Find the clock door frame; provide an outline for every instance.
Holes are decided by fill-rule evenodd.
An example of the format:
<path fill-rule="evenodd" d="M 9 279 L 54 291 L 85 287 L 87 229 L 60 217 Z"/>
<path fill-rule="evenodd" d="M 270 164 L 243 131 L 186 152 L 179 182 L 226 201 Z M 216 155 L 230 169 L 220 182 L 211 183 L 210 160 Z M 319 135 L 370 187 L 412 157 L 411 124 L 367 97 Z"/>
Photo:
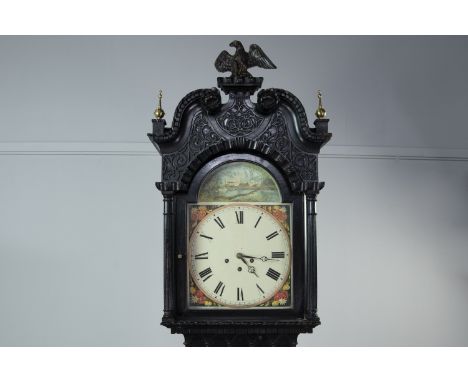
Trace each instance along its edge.
<path fill-rule="evenodd" d="M 176 320 L 199 320 L 211 321 L 231 319 L 261 319 L 270 318 L 295 320 L 304 316 L 304 302 L 307 298 L 306 293 L 317 293 L 305 285 L 305 261 L 306 257 L 305 238 L 304 194 L 292 192 L 287 179 L 281 171 L 267 159 L 250 153 L 235 152 L 222 154 L 205 163 L 194 176 L 187 193 L 176 195 L 176 224 L 178 231 L 175 243 L 176 262 L 175 266 L 176 304 Z M 208 309 L 198 308 L 194 309 L 188 306 L 188 282 L 189 272 L 187 264 L 187 205 L 198 202 L 198 192 L 205 178 L 214 170 L 225 164 L 240 161 L 249 162 L 261 166 L 271 174 L 275 180 L 281 193 L 283 203 L 291 204 L 292 216 L 292 229 L 291 242 L 293 243 L 292 264 L 293 275 L 291 286 L 293 290 L 291 307 L 278 308 L 252 308 Z"/>

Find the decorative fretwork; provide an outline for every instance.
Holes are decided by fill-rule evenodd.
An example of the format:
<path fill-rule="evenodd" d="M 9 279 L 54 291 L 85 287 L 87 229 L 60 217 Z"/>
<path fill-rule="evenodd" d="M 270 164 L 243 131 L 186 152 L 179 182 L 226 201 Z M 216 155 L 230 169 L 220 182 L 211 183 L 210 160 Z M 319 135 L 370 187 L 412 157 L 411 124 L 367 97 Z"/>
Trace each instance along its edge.
<path fill-rule="evenodd" d="M 201 112 L 196 114 L 193 120 L 192 127 L 189 140 L 181 149 L 174 153 L 163 156 L 162 172 L 164 181 L 175 181 L 180 180 L 183 173 L 194 158 L 206 148 L 211 146 L 221 141 L 221 137 L 216 134 L 206 121 L 206 116 Z"/>
<path fill-rule="evenodd" d="M 294 144 L 287 127 L 285 118 L 281 110 L 277 110 L 269 122 L 269 126 L 255 140 L 245 140 L 247 146 L 242 148 L 267 156 L 276 158 L 272 161 L 280 167 L 285 166 L 284 172 L 294 172 L 299 178 L 293 182 L 302 182 L 313 181 L 317 179 L 317 158 L 316 154 L 303 151 Z M 200 110 L 193 119 L 192 126 L 187 143 L 174 153 L 163 155 L 163 164 L 162 169 L 163 181 L 176 181 L 189 182 L 196 169 L 203 164 L 207 152 L 213 155 L 227 152 L 232 148 L 230 144 L 220 146 L 221 142 L 230 142 L 219 135 L 210 125 L 204 112 Z M 254 113 L 249 107 L 240 101 L 235 101 L 239 104 L 236 109 L 239 113 L 249 115 Z M 216 119 L 227 118 L 235 112 L 228 114 L 230 109 Z M 279 153 L 282 159 L 278 161 L 276 157 Z M 186 172 L 190 166 L 190 175 Z"/>
<path fill-rule="evenodd" d="M 216 118 L 216 120 L 221 129 L 230 135 L 236 137 L 248 135 L 257 129 L 263 121 L 264 118 L 258 115 L 245 103 L 245 99 L 241 98 L 236 98 L 233 105 L 227 111 Z"/>
<path fill-rule="evenodd" d="M 315 154 L 305 152 L 294 146 L 289 135 L 284 116 L 281 111 L 277 111 L 272 120 L 269 127 L 257 140 L 269 145 L 284 156 L 292 164 L 302 181 L 314 180 L 317 175 L 317 159 Z"/>

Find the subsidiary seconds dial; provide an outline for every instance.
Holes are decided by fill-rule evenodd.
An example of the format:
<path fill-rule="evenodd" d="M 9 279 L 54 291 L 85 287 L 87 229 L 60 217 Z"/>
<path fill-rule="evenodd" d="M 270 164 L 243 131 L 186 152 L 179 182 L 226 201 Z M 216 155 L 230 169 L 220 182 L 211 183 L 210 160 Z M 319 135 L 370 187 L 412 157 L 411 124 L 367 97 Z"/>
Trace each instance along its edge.
<path fill-rule="evenodd" d="M 257 206 L 245 204 L 231 204 L 219 208 L 207 215 L 198 225 L 193 232 L 189 244 L 189 268 L 193 280 L 206 296 L 220 305 L 231 307 L 246 307 L 257 306 L 271 299 L 282 286 L 288 277 L 290 272 L 291 254 L 289 235 L 281 223 L 276 220 L 269 212 Z"/>

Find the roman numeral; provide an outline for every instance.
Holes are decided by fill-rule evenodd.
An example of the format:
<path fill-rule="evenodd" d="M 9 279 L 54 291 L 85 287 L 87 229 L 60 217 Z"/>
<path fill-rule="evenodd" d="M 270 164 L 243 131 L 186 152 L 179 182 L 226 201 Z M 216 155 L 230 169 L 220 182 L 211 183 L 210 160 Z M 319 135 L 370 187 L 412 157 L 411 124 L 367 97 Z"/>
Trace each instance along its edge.
<path fill-rule="evenodd" d="M 262 214 L 260 217 L 259 215 L 258 221 L 257 219 L 255 226 L 254 224 L 254 228 L 256 228 L 262 218 Z"/>
<path fill-rule="evenodd" d="M 203 259 L 208 259 L 208 252 L 204 252 L 206 253 L 202 253 L 194 256 L 194 258 L 198 260 Z"/>
<path fill-rule="evenodd" d="M 214 220 L 222 230 L 223 228 L 224 230 L 225 226 L 222 221 L 220 217 L 216 217 Z"/>
<path fill-rule="evenodd" d="M 270 257 L 275 258 L 283 258 L 285 257 L 285 253 L 283 252 L 272 252 L 272 256 Z"/>
<path fill-rule="evenodd" d="M 240 301 L 244 301 L 244 297 L 242 288 L 237 288 L 237 300 Z"/>
<path fill-rule="evenodd" d="M 244 211 L 235 211 L 236 215 L 237 223 L 239 224 L 243 224 L 244 220 Z"/>
<path fill-rule="evenodd" d="M 261 287 L 257 284 L 256 285 L 258 289 L 259 289 L 262 294 L 264 294 L 265 293 Z"/>
<path fill-rule="evenodd" d="M 214 291 L 215 294 L 218 294 L 219 291 L 221 291 L 220 294 L 221 297 L 224 291 L 225 285 L 220 281 Z"/>
<path fill-rule="evenodd" d="M 274 280 L 277 281 L 280 276 L 280 273 L 275 270 L 271 268 L 269 268 L 266 274 L 268 276 Z"/>
<path fill-rule="evenodd" d="M 202 278 L 204 282 L 210 278 L 211 276 L 212 278 L 212 272 L 211 268 L 206 268 L 206 269 L 200 272 L 199 274 L 201 278 Z"/>
<path fill-rule="evenodd" d="M 208 239 L 213 240 L 213 237 L 208 236 L 203 234 L 200 234 L 200 236 Z"/>
<path fill-rule="evenodd" d="M 279 235 L 277 231 L 274 231 L 274 232 L 270 234 L 267 236 L 266 237 L 267 240 L 270 240 L 275 237 Z"/>

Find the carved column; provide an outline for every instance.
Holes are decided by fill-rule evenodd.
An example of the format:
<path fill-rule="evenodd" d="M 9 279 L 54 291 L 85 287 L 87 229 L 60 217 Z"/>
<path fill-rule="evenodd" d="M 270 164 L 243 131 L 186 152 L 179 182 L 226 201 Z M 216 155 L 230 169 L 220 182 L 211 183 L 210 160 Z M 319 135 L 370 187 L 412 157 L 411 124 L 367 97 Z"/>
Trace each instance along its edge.
<path fill-rule="evenodd" d="M 164 295 L 164 314 L 162 320 L 162 324 L 173 321 L 175 310 L 175 292 L 176 288 L 175 283 L 175 257 L 173 245 L 174 245 L 175 223 L 175 208 L 174 191 L 170 190 L 161 190 L 163 195 L 164 211 L 163 213 L 164 217 Z"/>
<path fill-rule="evenodd" d="M 306 246 L 307 252 L 306 261 L 305 284 L 306 289 L 305 294 L 305 315 L 307 319 L 311 319 L 315 317 L 317 308 L 317 296 L 316 292 L 317 282 L 317 254 L 316 231 L 316 192 L 306 192 L 306 219 L 307 229 Z"/>
<path fill-rule="evenodd" d="M 317 311 L 317 244 L 316 221 L 316 214 L 317 216 L 316 206 L 317 196 L 319 192 L 324 186 L 324 182 L 310 182 L 305 185 L 306 207 L 306 257 L 305 280 L 305 318 L 309 320 L 320 322 L 316 313 Z"/>

